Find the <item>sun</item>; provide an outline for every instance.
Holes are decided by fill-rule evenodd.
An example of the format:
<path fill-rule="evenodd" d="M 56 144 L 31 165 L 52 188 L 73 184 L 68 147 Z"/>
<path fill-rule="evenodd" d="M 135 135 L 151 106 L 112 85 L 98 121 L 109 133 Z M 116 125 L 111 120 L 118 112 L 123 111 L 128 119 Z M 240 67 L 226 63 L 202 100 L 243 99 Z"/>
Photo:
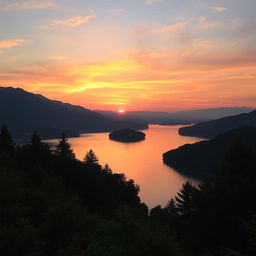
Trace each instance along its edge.
<path fill-rule="evenodd" d="M 122 109 L 121 109 L 119 110 L 118 111 L 119 114 L 124 114 L 126 112 Z"/>

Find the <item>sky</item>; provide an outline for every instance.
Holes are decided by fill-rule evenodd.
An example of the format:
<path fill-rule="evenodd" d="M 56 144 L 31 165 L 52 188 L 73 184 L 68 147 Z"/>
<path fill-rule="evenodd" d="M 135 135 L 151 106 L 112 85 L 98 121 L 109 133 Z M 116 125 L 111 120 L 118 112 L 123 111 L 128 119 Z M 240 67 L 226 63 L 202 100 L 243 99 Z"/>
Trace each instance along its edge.
<path fill-rule="evenodd" d="M 51 0 L 0 0 L 0 86 L 19 87 L 34 93 L 42 94 L 49 98 L 84 106 L 90 109 L 133 111 L 138 110 L 172 111 L 227 106 L 247 106 L 256 107 L 256 0 Z"/>

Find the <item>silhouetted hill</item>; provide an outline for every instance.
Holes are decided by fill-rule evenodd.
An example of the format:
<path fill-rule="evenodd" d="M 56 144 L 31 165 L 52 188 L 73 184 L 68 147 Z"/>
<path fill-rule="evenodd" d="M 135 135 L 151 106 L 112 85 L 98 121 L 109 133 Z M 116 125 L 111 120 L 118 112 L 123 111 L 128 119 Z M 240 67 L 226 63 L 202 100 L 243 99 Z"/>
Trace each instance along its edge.
<path fill-rule="evenodd" d="M 6 88 L 0 87 L 0 124 L 6 124 L 14 134 L 14 137 L 19 138 L 27 138 L 31 136 L 31 131 L 37 129 L 42 138 L 51 138 L 63 131 L 70 136 L 78 136 L 79 133 L 96 132 L 104 132 L 123 128 L 146 129 L 147 125 L 143 123 L 135 122 L 124 120 L 113 120 L 105 117 L 97 113 L 82 107 L 47 99 L 41 95 L 31 93 L 19 88 L 15 89 L 10 87 Z"/>
<path fill-rule="evenodd" d="M 137 131 L 130 129 L 124 129 L 116 131 L 115 131 L 109 134 L 109 139 L 121 142 L 136 142 L 141 141 L 145 139 L 145 134 L 142 132 Z"/>
<path fill-rule="evenodd" d="M 120 114 L 116 112 L 110 111 L 105 111 L 97 110 L 95 111 L 107 117 L 115 119 L 128 120 L 143 120 L 148 123 L 152 124 L 169 125 L 184 125 L 201 122 L 212 120 L 220 118 L 231 115 L 235 115 L 252 111 L 252 108 L 244 107 L 223 107 L 219 108 L 215 108 L 194 110 L 174 112 L 165 112 L 143 111 L 131 111 L 124 113 Z"/>
<path fill-rule="evenodd" d="M 187 136 L 192 136 L 206 138 L 212 138 L 219 134 L 227 131 L 233 129 L 238 128 L 244 126 L 256 126 L 256 111 L 252 111 L 252 112 L 223 118 L 207 122 L 196 124 L 192 126 L 187 127 L 183 127 L 179 129 L 179 134 Z"/>
<path fill-rule="evenodd" d="M 211 140 L 207 141 L 203 141 L 193 144 L 187 144 L 182 146 L 178 148 L 167 152 L 163 154 L 163 159 L 164 163 L 189 176 L 200 178 L 213 174 L 216 170 L 220 169 L 221 166 L 225 157 L 226 152 L 236 144 L 240 142 L 244 142 L 249 145 L 256 150 L 256 127 L 242 127 L 221 134 Z"/>

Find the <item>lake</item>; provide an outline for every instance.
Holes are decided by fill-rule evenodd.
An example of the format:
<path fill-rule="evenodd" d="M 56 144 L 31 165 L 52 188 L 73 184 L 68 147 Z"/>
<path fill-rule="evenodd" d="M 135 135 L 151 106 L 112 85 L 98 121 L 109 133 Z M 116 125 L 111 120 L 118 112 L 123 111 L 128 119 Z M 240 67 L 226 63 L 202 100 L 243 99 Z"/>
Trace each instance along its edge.
<path fill-rule="evenodd" d="M 149 129 L 142 132 L 146 133 L 146 139 L 147 140 L 135 143 L 123 143 L 112 141 L 108 139 L 108 133 L 103 133 L 81 134 L 81 137 L 68 139 L 78 159 L 82 160 L 88 150 L 90 149 L 94 150 L 100 161 L 101 166 L 107 163 L 115 173 L 124 173 L 128 179 L 133 179 L 140 187 L 140 199 L 144 202 L 151 208 L 159 204 L 165 206 L 169 200 L 175 196 L 182 184 L 189 180 L 194 184 L 198 184 L 197 180 L 185 177 L 177 172 L 173 169 L 163 164 L 162 158 L 162 154 L 167 151 L 188 143 L 194 143 L 203 139 L 198 138 L 181 136 L 177 133 L 180 126 L 170 126 L 150 125 Z M 47 140 L 47 142 L 56 143 L 58 140 Z"/>

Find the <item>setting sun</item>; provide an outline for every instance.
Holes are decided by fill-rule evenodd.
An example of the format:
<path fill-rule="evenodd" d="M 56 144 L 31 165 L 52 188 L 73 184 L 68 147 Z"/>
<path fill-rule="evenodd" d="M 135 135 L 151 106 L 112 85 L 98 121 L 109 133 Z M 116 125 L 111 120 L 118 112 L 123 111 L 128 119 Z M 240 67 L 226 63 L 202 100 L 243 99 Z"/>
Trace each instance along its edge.
<path fill-rule="evenodd" d="M 118 110 L 118 113 L 122 114 L 126 112 L 125 111 L 121 109 L 122 110 Z"/>

